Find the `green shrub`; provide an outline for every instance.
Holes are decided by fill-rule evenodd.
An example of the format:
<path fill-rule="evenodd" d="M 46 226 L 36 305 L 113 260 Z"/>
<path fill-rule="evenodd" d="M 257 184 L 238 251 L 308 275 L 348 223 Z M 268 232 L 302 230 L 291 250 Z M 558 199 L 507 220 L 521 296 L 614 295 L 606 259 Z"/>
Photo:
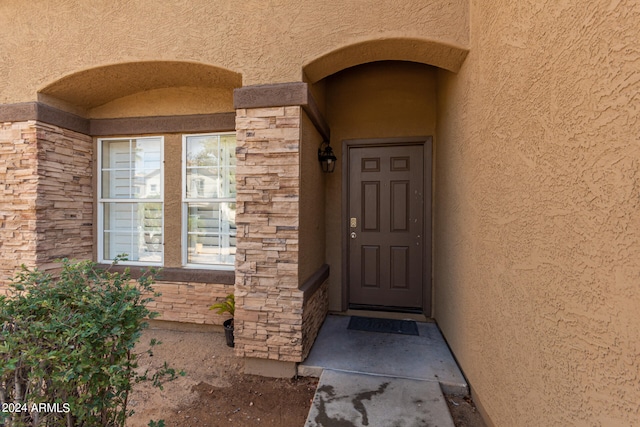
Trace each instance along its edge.
<path fill-rule="evenodd" d="M 0 427 L 49 426 L 123 426 L 126 418 L 134 411 L 127 411 L 127 401 L 132 385 L 142 377 L 136 374 L 136 355 L 132 350 L 147 325 L 144 319 L 158 316 L 145 306 L 152 299 L 144 296 L 152 291 L 155 271 L 146 272 L 138 281 L 132 281 L 128 269 L 123 273 L 115 273 L 97 268 L 96 264 L 88 261 L 73 263 L 65 259 L 60 273 L 55 276 L 23 267 L 14 280 L 9 297 L 0 296 L 0 399 L 4 411 L 0 410 Z"/>

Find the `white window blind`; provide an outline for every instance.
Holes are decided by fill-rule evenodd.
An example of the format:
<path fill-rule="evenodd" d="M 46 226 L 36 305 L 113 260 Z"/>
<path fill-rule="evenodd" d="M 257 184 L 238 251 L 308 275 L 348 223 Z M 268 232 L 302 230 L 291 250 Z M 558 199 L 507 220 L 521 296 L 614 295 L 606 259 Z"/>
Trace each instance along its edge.
<path fill-rule="evenodd" d="M 235 133 L 222 133 L 224 134 L 186 135 L 183 139 L 183 262 L 188 266 L 212 266 L 226 268 L 232 268 L 235 262 L 236 232 L 235 216 L 236 208 L 236 158 L 235 154 L 236 142 Z"/>
<path fill-rule="evenodd" d="M 105 139 L 99 140 L 99 208 L 98 212 L 99 242 L 99 261 L 111 261 L 118 255 L 124 254 L 131 263 L 162 264 L 163 254 L 163 137 L 148 137 L 146 138 Z"/>

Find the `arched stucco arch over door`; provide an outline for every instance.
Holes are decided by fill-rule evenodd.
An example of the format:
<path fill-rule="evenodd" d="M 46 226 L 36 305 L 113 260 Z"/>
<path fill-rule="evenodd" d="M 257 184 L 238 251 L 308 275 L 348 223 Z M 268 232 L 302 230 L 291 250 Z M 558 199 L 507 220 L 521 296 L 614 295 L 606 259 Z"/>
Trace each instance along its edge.
<path fill-rule="evenodd" d="M 358 65 L 372 62 L 393 60 L 415 62 L 433 66 L 455 72 L 459 70 L 468 53 L 468 49 L 441 41 L 412 38 L 387 38 L 366 41 L 339 47 L 305 64 L 302 71 L 310 83 L 315 83 L 326 77 L 345 69 Z"/>

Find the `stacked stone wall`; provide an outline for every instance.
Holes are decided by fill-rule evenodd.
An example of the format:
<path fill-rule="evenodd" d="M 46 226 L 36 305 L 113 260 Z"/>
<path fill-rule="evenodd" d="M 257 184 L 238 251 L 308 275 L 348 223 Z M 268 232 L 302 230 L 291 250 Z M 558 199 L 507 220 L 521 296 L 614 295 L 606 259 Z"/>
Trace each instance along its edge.
<path fill-rule="evenodd" d="M 236 110 L 237 148 L 237 206 L 236 221 L 238 232 L 238 242 L 236 260 L 236 311 L 235 322 L 236 354 L 240 356 L 260 358 L 289 362 L 301 362 L 303 353 L 302 332 L 303 294 L 298 288 L 298 254 L 300 167 L 300 127 L 301 107 L 283 107 L 240 109 Z"/>
<path fill-rule="evenodd" d="M 22 263 L 30 267 L 36 266 L 36 205 L 38 180 L 37 171 L 37 134 L 35 121 L 13 123 L 2 123 L 0 129 L 0 286 L 6 286 Z"/>
<path fill-rule="evenodd" d="M 158 320 L 209 325 L 222 325 L 229 315 L 219 315 L 208 308 L 213 304 L 224 300 L 227 295 L 234 292 L 234 285 L 228 285 L 211 283 L 158 282 L 153 287 L 155 291 L 162 294 L 147 305 L 150 309 L 159 313 Z"/>
<path fill-rule="evenodd" d="M 92 255 L 92 218 L 93 214 L 92 165 L 92 142 L 90 137 L 60 128 L 32 121 L 3 123 L 0 131 L 0 285 L 8 283 L 21 264 L 46 270 L 56 266 L 55 259 L 66 257 L 78 259 L 90 259 Z"/>
<path fill-rule="evenodd" d="M 304 360 L 308 355 L 311 349 L 328 311 L 328 281 L 325 281 L 309 298 L 304 305 L 302 335 L 303 339 L 302 346 L 302 355 L 301 360 Z"/>
<path fill-rule="evenodd" d="M 37 222 L 36 227 L 37 238 L 36 263 L 40 269 L 46 270 L 57 267 L 55 260 L 62 258 L 79 259 L 92 259 L 93 253 L 93 186 L 92 182 L 93 166 L 93 145 L 91 137 L 44 123 L 36 123 L 38 149 L 37 166 L 38 183 L 36 205 Z"/>

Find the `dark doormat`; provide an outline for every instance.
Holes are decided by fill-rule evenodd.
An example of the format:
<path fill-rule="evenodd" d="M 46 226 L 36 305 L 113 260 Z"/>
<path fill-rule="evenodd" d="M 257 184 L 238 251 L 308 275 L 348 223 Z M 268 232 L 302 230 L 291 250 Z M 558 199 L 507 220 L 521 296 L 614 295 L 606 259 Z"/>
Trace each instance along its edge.
<path fill-rule="evenodd" d="M 348 327 L 347 329 L 373 332 L 391 333 L 409 335 L 419 335 L 417 325 L 415 321 L 402 320 L 386 319 L 363 317 L 355 316 L 351 316 Z"/>

